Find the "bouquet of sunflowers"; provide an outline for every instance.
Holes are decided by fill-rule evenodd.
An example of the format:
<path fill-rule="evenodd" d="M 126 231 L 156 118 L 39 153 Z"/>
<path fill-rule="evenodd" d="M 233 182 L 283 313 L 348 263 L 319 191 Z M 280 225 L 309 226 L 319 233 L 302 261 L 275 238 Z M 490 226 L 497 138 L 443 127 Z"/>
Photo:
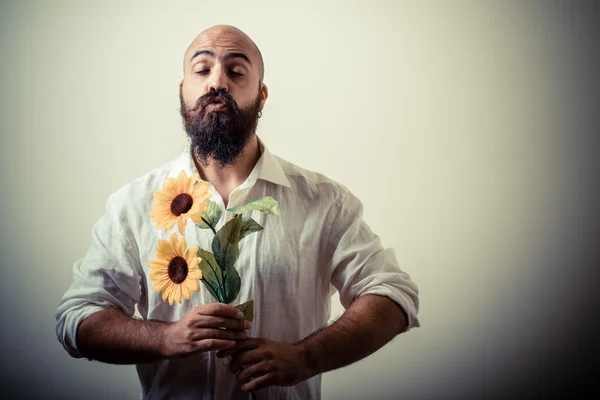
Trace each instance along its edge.
<path fill-rule="evenodd" d="M 156 258 L 148 263 L 151 269 L 150 278 L 154 283 L 152 289 L 162 293 L 162 299 L 172 305 L 176 301 L 181 304 L 183 298 L 190 300 L 192 292 L 200 290 L 199 282 L 203 283 L 212 296 L 221 303 L 231 304 L 239 294 L 241 280 L 235 265 L 239 255 L 239 242 L 250 234 L 261 231 L 263 227 L 251 218 L 242 216 L 246 211 L 257 210 L 266 214 L 280 216 L 278 202 L 270 196 L 261 198 L 239 207 L 230 208 L 225 211 L 236 214 L 217 231 L 216 227 L 222 216 L 222 212 L 217 203 L 209 200 L 211 196 L 207 182 L 198 180 L 198 173 L 188 178 L 185 171 L 181 171 L 177 178 L 168 178 L 164 183 L 162 189 L 154 192 L 153 209 L 150 214 L 151 220 L 157 223 L 156 228 L 170 231 L 176 224 L 181 238 L 175 232 L 170 236 L 170 240 L 159 240 L 156 250 Z M 210 251 L 196 246 L 188 249 L 185 237 L 185 229 L 188 219 L 192 220 L 199 229 L 210 229 L 214 235 Z M 235 307 L 244 313 L 244 319 L 253 320 L 253 299 Z"/>

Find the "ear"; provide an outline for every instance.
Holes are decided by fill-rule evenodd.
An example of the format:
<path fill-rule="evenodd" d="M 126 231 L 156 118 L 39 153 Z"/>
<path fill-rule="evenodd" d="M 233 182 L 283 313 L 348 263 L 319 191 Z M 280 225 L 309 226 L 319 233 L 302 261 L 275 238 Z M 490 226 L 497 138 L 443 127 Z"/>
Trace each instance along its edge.
<path fill-rule="evenodd" d="M 260 109 L 259 109 L 261 112 L 263 108 L 266 101 L 268 97 L 268 88 L 265 83 L 261 83 L 261 97 L 262 99 L 260 105 Z"/>

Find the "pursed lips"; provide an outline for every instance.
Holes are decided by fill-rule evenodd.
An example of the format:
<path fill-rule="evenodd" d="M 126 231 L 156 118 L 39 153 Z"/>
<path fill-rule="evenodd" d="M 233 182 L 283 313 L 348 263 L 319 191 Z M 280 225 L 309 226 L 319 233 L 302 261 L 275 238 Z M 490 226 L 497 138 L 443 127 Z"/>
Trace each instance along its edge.
<path fill-rule="evenodd" d="M 227 106 L 225 102 L 219 99 L 213 99 L 215 100 L 211 100 L 205 107 L 205 111 L 219 111 L 223 110 L 227 108 Z"/>

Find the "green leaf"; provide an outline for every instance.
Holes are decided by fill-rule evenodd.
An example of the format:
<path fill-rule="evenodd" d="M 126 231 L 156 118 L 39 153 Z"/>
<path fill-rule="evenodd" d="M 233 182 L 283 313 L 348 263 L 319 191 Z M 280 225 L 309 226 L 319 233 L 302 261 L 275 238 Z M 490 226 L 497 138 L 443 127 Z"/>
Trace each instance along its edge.
<path fill-rule="evenodd" d="M 207 199 L 208 210 L 201 213 L 202 218 L 208 222 L 214 229 L 221 218 L 222 212 L 219 206 L 216 202 Z M 201 229 L 210 229 L 210 226 L 203 221 L 202 223 L 196 225 Z"/>
<path fill-rule="evenodd" d="M 225 279 L 224 290 L 225 294 L 223 303 L 229 304 L 235 300 L 238 295 L 240 290 L 241 282 L 238 272 L 235 268 L 231 268 L 225 275 Z"/>
<path fill-rule="evenodd" d="M 239 305 L 235 306 L 235 308 L 241 311 L 244 315 L 243 319 L 245 320 L 252 321 L 254 316 L 254 305 L 253 300 L 251 300 L 246 302 Z"/>
<path fill-rule="evenodd" d="M 217 301 L 222 302 L 220 292 L 216 292 L 214 288 L 209 284 L 207 282 L 204 278 L 200 280 L 201 281 L 209 292 Z"/>
<path fill-rule="evenodd" d="M 252 210 L 257 210 L 263 213 L 278 216 L 280 215 L 280 211 L 278 207 L 278 202 L 274 198 L 270 196 L 266 196 L 255 200 L 242 206 L 227 209 L 227 211 L 237 214 L 240 214 Z"/>
<path fill-rule="evenodd" d="M 214 237 L 212 243 L 212 249 L 216 261 L 223 270 L 225 274 L 228 274 L 229 270 L 232 269 L 239 256 L 239 248 L 238 244 L 240 236 L 242 223 L 242 219 L 240 216 L 236 216 L 225 224 L 217 233 Z"/>
<path fill-rule="evenodd" d="M 201 257 L 202 259 L 199 265 L 203 275 L 202 281 L 213 297 L 222 303 L 224 299 L 223 288 L 224 288 L 221 269 L 217 263 L 213 254 L 201 248 L 198 251 L 197 256 Z"/>
<path fill-rule="evenodd" d="M 243 218 L 242 220 L 239 238 L 240 241 L 246 236 L 252 233 L 257 232 L 263 230 L 263 227 L 254 220 L 255 219 L 249 218 Z"/>

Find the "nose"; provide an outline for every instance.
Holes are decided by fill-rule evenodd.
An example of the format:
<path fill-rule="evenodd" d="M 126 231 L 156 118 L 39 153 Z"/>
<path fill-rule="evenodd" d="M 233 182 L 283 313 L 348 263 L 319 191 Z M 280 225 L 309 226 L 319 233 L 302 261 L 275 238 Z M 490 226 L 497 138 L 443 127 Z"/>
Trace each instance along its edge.
<path fill-rule="evenodd" d="M 212 71 L 210 78 L 208 82 L 208 88 L 207 86 L 208 91 L 215 90 L 213 91 L 218 91 L 222 89 L 228 92 L 228 86 L 227 77 L 224 70 L 221 66 L 215 66 Z"/>

